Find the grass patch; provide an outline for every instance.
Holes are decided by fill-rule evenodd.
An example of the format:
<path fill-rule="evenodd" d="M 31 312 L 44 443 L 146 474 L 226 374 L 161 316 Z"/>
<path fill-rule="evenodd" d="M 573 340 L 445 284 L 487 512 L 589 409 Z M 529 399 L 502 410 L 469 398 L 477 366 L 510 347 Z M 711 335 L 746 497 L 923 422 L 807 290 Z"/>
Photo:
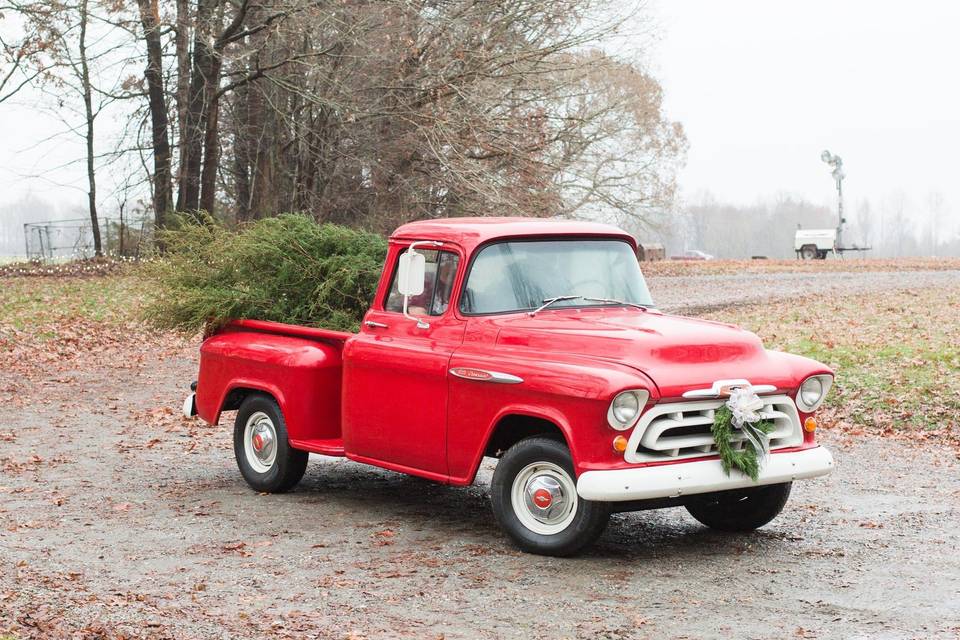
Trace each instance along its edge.
<path fill-rule="evenodd" d="M 60 321 L 83 320 L 102 324 L 121 325 L 135 320 L 144 296 L 145 284 L 134 271 L 123 275 L 114 275 L 96 278 L 80 277 L 48 278 L 0 278 L 0 326 L 12 327 L 18 331 L 34 331 L 42 333 Z"/>
<path fill-rule="evenodd" d="M 837 378 L 825 407 L 836 419 L 874 431 L 958 429 L 960 410 L 960 285 L 912 290 L 892 291 L 882 295 L 833 297 L 825 296 L 797 301 L 727 309 L 709 314 L 709 318 L 737 324 L 758 334 L 769 348 L 801 354 L 823 362 L 835 370 Z"/>

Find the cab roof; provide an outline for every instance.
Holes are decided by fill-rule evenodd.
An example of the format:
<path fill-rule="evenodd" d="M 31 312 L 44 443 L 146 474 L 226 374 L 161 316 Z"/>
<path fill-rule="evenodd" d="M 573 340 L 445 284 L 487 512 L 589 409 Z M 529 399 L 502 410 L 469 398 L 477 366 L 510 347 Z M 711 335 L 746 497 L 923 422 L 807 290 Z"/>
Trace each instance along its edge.
<path fill-rule="evenodd" d="M 543 237 L 572 236 L 613 237 L 625 239 L 636 249 L 636 241 L 630 234 L 616 227 L 600 223 L 545 218 L 509 217 L 465 217 L 457 218 L 434 219 L 412 222 L 401 226 L 395 230 L 391 236 L 391 240 L 432 240 L 452 242 L 458 244 L 469 251 L 486 242 L 497 239 L 517 237 Z"/>

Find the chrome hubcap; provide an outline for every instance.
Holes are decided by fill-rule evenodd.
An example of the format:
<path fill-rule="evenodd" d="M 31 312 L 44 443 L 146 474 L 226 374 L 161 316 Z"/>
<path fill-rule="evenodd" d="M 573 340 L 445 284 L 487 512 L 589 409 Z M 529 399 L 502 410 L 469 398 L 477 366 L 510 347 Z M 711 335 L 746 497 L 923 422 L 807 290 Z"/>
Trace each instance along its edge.
<path fill-rule="evenodd" d="M 272 467 L 276 459 L 276 430 L 271 418 L 262 412 L 256 412 L 250 416 L 245 426 L 244 437 L 244 449 L 247 460 L 251 467 L 259 473 L 264 473 Z"/>
<path fill-rule="evenodd" d="M 526 499 L 526 505 L 533 517 L 541 522 L 552 523 L 562 514 L 565 501 L 562 487 L 555 477 L 548 475 L 538 475 L 528 481 L 524 491 Z"/>
<path fill-rule="evenodd" d="M 266 462 L 273 451 L 274 441 L 274 437 L 271 424 L 266 421 L 261 421 L 254 426 L 252 440 L 252 445 L 256 455 L 261 461 Z"/>
<path fill-rule="evenodd" d="M 514 480 L 511 494 L 514 511 L 522 524 L 533 532 L 545 535 L 557 534 L 567 528 L 575 517 L 578 500 L 574 483 L 571 477 L 560 466 L 547 462 L 538 462 L 529 465 L 520 471 Z"/>

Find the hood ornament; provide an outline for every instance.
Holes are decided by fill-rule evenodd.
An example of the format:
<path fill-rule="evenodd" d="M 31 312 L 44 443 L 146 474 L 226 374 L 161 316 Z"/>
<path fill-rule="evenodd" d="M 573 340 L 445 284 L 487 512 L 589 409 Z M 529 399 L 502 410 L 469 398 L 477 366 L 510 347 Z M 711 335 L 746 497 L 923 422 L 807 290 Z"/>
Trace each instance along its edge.
<path fill-rule="evenodd" d="M 755 394 L 766 393 L 776 391 L 777 387 L 773 385 L 752 385 L 748 380 L 742 379 L 732 379 L 728 380 L 715 380 L 710 388 L 691 390 L 683 393 L 682 397 L 687 399 L 710 398 L 729 396 L 736 389 L 749 390 Z"/>

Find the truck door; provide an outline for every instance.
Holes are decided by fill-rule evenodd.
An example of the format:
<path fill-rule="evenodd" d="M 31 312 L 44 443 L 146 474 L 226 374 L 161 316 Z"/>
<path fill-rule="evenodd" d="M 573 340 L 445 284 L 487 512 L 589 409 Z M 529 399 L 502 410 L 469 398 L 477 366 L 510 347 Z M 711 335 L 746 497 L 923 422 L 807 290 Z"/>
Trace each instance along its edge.
<path fill-rule="evenodd" d="M 425 255 L 427 264 L 424 294 L 410 299 L 408 307 L 411 314 L 425 319 L 430 325 L 423 329 L 402 314 L 402 297 L 397 292 L 397 260 L 405 247 L 392 247 L 386 268 L 391 270 L 389 289 L 383 290 L 366 316 L 359 335 L 349 341 L 344 353 L 343 408 L 343 433 L 346 455 L 352 459 L 442 481 L 448 477 L 446 454 L 447 387 L 449 362 L 453 352 L 462 342 L 466 323 L 455 316 L 450 300 L 464 267 L 460 249 L 446 243 L 441 250 L 417 250 Z"/>

